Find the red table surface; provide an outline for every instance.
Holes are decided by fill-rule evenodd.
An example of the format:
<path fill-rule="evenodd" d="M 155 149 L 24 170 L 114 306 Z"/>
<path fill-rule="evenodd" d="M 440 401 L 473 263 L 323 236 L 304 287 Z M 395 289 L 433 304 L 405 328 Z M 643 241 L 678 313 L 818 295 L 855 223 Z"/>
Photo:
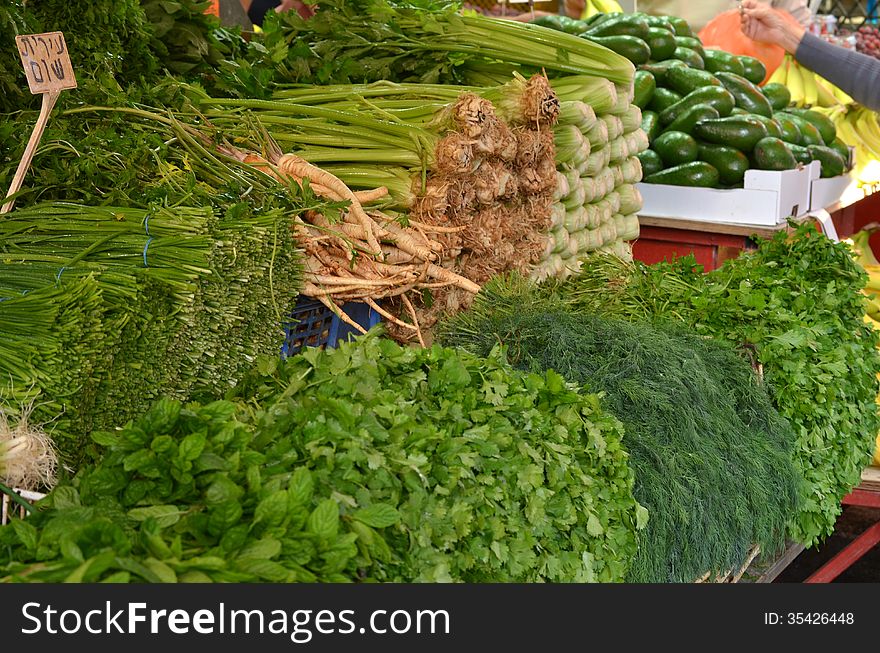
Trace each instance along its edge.
<path fill-rule="evenodd" d="M 727 259 L 750 247 L 751 243 L 749 237 L 713 233 L 711 223 L 695 223 L 693 229 L 670 228 L 658 226 L 642 225 L 639 239 L 633 243 L 633 254 L 636 259 L 651 264 L 692 253 L 706 271 L 714 270 Z M 871 222 L 880 222 L 880 193 L 875 193 L 852 205 L 832 213 L 832 219 L 839 236 L 843 238 L 850 236 Z M 871 247 L 880 256 L 880 232 L 871 237 Z"/>

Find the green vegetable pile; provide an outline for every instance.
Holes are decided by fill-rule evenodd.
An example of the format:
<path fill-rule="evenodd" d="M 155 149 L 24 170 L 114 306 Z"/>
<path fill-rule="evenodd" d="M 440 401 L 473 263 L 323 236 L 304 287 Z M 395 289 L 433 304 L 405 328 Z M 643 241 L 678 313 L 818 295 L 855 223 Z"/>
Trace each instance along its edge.
<path fill-rule="evenodd" d="M 32 102 L 32 97 L 28 89 L 14 37 L 19 34 L 39 33 L 32 16 L 24 12 L 21 0 L 6 0 L 3 6 L 0 6 L 0 114 L 15 110 L 27 102 Z"/>
<path fill-rule="evenodd" d="M 233 395 L 246 405 L 219 402 L 203 406 L 161 401 L 145 416 L 118 432 L 94 435 L 108 453 L 97 466 L 84 468 L 72 482 L 54 489 L 39 512 L 0 531 L 0 567 L 6 580 L 235 581 L 351 580 L 436 581 L 622 581 L 636 551 L 636 532 L 648 515 L 635 501 L 619 422 L 601 410 L 597 395 L 582 395 L 555 373 L 525 374 L 510 369 L 496 354 L 486 359 L 438 346 L 428 349 L 403 348 L 374 334 L 331 351 L 310 350 L 285 362 L 267 357 Z"/>
<path fill-rule="evenodd" d="M 629 14 L 596 14 L 583 22 L 555 16 L 537 18 L 535 22 L 609 48 L 639 66 L 634 79 L 635 103 L 642 111 L 642 126 L 652 146 L 639 154 L 647 183 L 726 188 L 742 187 L 745 171 L 750 168 L 766 170 L 788 170 L 815 160 L 821 162 L 823 178 L 841 175 L 848 169 L 850 155 L 847 146 L 837 137 L 834 123 L 820 112 L 790 107 L 791 94 L 781 83 L 761 86 L 767 74 L 763 63 L 751 57 L 734 55 L 717 49 L 706 49 L 684 19 L 671 16 L 652 16 L 640 12 Z"/>
<path fill-rule="evenodd" d="M 60 485 L 42 502 L 39 511 L 0 530 L 0 564 L 5 582 L 275 582 L 314 581 L 339 582 L 354 579 L 370 557 L 388 556 L 381 537 L 367 543 L 358 530 L 396 522 L 394 509 L 382 505 L 341 517 L 337 501 L 316 489 L 312 473 L 291 460 L 282 461 L 264 453 L 251 428 L 237 419 L 235 406 L 227 401 L 183 407 L 178 401 L 162 400 L 139 419 L 116 433 L 95 434 L 95 440 L 108 448 L 100 464 L 83 470 L 72 485 Z"/>
<path fill-rule="evenodd" d="M 832 533 L 842 497 L 860 482 L 861 471 L 869 464 L 880 422 L 875 401 L 879 389 L 876 374 L 880 369 L 877 333 L 864 323 L 865 301 L 861 291 L 867 278 L 846 244 L 830 242 L 810 225 L 800 225 L 790 237 L 783 233 L 760 243 L 757 250 L 725 263 L 722 267 L 703 276 L 691 257 L 669 264 L 650 266 L 599 258 L 584 266 L 583 274 L 551 290 L 570 301 L 575 312 L 596 312 L 620 317 L 685 322 L 700 334 L 721 338 L 748 350 L 763 367 L 764 377 L 776 408 L 792 425 L 797 436 L 795 461 L 802 476 L 800 510 L 791 518 L 790 535 L 798 541 L 811 546 Z"/>
<path fill-rule="evenodd" d="M 0 9 L 0 20 L 3 12 L 8 16 L 7 20 L 16 31 L 4 32 L 12 49 L 0 48 L 0 68 L 10 71 L 15 78 L 9 85 L 14 92 L 0 98 L 0 112 L 10 112 L 18 109 L 39 107 L 39 99 L 29 94 L 14 39 L 15 34 L 63 31 L 78 84 L 88 86 L 90 79 L 104 86 L 125 86 L 135 82 L 156 78 L 160 73 L 160 64 L 149 46 L 152 39 L 152 30 L 138 0 L 99 0 L 87 3 L 72 3 L 65 0 L 30 0 L 26 3 L 15 0 L 8 9 Z M 8 43 L 0 41 L 4 47 Z"/>
<path fill-rule="evenodd" d="M 274 85 L 295 83 L 332 84 L 364 83 L 382 80 L 419 83 L 472 84 L 480 73 L 499 70 L 509 79 L 512 66 L 517 66 L 526 78 L 545 69 L 550 78 L 573 74 L 589 75 L 628 85 L 634 69 L 626 59 L 594 44 L 581 41 L 570 35 L 534 29 L 520 23 L 460 14 L 461 3 L 451 0 L 319 0 L 313 4 L 317 13 L 306 21 L 295 12 L 286 12 L 277 16 L 267 15 L 260 43 L 252 43 L 246 58 L 250 65 L 221 68 L 221 78 L 226 72 L 230 86 L 245 93 L 244 97 L 265 97 Z"/>
<path fill-rule="evenodd" d="M 89 97 L 102 89 L 135 89 L 157 83 L 169 73 L 212 86 L 220 64 L 225 59 L 233 59 L 244 51 L 245 44 L 238 31 L 221 28 L 217 19 L 203 12 L 209 4 L 203 0 L 95 0 L 85 3 L 62 0 L 6 0 L 0 12 L 0 114 L 39 106 L 39 99 L 29 93 L 14 39 L 16 35 L 56 31 L 64 32 L 79 90 L 63 93 L 59 102 L 63 107 L 73 103 L 75 98 Z"/>
<path fill-rule="evenodd" d="M 0 335 L 0 365 L 4 371 L 0 392 L 6 410 L 14 411 L 36 399 L 36 421 L 54 423 L 54 437 L 67 464 L 74 467 L 95 453 L 86 443 L 92 428 L 110 428 L 143 412 L 161 395 L 182 399 L 200 396 L 219 397 L 229 390 L 259 355 L 277 354 L 282 347 L 284 321 L 301 287 L 301 260 L 290 229 L 291 217 L 305 209 L 325 206 L 306 189 L 286 188 L 253 168 L 210 152 L 178 124 L 165 125 L 146 111 L 135 115 L 122 111 L 74 113 L 68 120 L 84 123 L 67 139 L 47 142 L 46 166 L 33 172 L 40 183 L 29 192 L 63 200 L 25 205 L 5 216 L 0 231 L 0 295 L 8 325 Z M 123 144 L 138 143 L 127 158 Z M 157 159 L 152 149 L 158 142 L 164 157 Z"/>
<path fill-rule="evenodd" d="M 350 186 L 389 185 L 395 204 L 404 199 L 418 221 L 425 221 L 415 209 L 425 206 L 475 229 L 474 237 L 463 236 L 462 259 L 476 262 L 465 274 L 479 283 L 506 270 L 530 271 L 536 279 L 564 275 L 577 268 L 579 256 L 602 249 L 627 255 L 639 229 L 637 213 L 643 201 L 634 186 L 643 178 L 637 155 L 649 146 L 641 125 L 641 111 L 633 105 L 632 64 L 617 53 L 574 36 L 516 22 L 462 14 L 460 3 L 448 0 L 319 0 L 316 15 L 305 21 L 293 11 L 267 19 L 259 42 L 252 42 L 247 56 L 219 65 L 217 88 L 236 99 L 206 101 L 199 109 L 223 127 L 243 124 L 237 112 L 225 117 L 215 107 L 245 107 L 253 110 L 280 143 L 290 144 L 308 161 L 322 162 Z M 497 115 L 513 128 L 520 152 L 514 157 L 501 130 L 486 130 L 493 137 L 486 147 L 477 143 L 472 157 L 450 156 L 446 140 L 435 151 L 434 132 L 445 124 L 426 111 L 446 91 L 478 93 L 494 103 Z M 524 93 L 510 78 L 515 74 L 527 78 L 550 78 L 554 97 L 536 94 L 537 86 Z M 533 225 L 540 239 L 525 239 L 508 229 L 505 225 Z M 544 192 L 554 193 L 549 209 L 531 197 Z M 552 143 L 529 134 L 537 128 L 554 133 Z M 468 160 L 462 170 L 441 170 L 446 162 Z M 555 167 L 542 155 L 553 145 Z M 469 242 L 491 244 L 483 249 L 469 246 Z M 397 133 L 390 134 L 389 119 L 396 123 Z M 483 222 L 489 224 L 485 235 L 477 232 Z M 339 128 L 345 127 L 346 140 L 338 139 Z M 370 129 L 368 142 L 355 137 L 365 133 Z M 427 179 L 411 182 L 414 173 Z M 522 197 L 528 206 L 519 214 Z M 446 190 L 437 192 L 436 178 Z M 411 201 L 412 188 L 421 193 Z M 486 266 L 497 259 L 505 265 Z M 485 184 L 495 198 L 481 190 Z"/>
<path fill-rule="evenodd" d="M 681 329 L 659 329 L 646 323 L 631 323 L 568 310 L 562 301 L 544 298 L 529 284 L 517 279 L 500 280 L 483 289 L 471 310 L 452 319 L 445 327 L 443 341 L 482 355 L 500 341 L 508 348 L 512 364 L 527 370 L 556 370 L 568 379 L 603 395 L 603 405 L 624 423 L 624 441 L 636 479 L 635 496 L 651 515 L 627 581 L 633 582 L 690 582 L 707 572 L 722 575 L 741 566 L 756 543 L 767 553 L 782 549 L 788 517 L 797 506 L 798 474 L 791 460 L 795 434 L 773 408 L 765 389 L 759 386 L 751 367 L 729 347 Z"/>
<path fill-rule="evenodd" d="M 244 43 L 236 34 L 220 27 L 219 20 L 214 16 L 206 12 L 210 3 L 204 0 L 139 0 L 146 18 L 150 22 L 152 35 L 149 46 L 162 65 L 173 74 L 189 77 L 198 74 L 212 74 L 224 57 L 233 55 L 240 51 Z"/>
<path fill-rule="evenodd" d="M 438 346 L 421 350 L 402 348 L 388 340 L 370 336 L 332 351 L 309 350 L 280 367 L 273 376 L 244 383 L 239 395 L 257 400 L 264 410 L 257 418 L 258 430 L 272 441 L 291 436 L 298 457 L 313 470 L 318 487 L 333 488 L 344 504 L 355 509 L 379 500 L 399 509 L 402 524 L 386 536 L 390 547 L 401 556 L 400 563 L 385 572 L 388 580 L 411 581 L 461 580 L 471 582 L 510 581 L 525 582 L 622 581 L 635 551 L 635 531 L 648 515 L 632 498 L 632 478 L 622 446 L 619 422 L 602 410 L 596 395 L 581 395 L 554 372 L 524 375 L 513 371 L 494 354 L 486 359 Z"/>

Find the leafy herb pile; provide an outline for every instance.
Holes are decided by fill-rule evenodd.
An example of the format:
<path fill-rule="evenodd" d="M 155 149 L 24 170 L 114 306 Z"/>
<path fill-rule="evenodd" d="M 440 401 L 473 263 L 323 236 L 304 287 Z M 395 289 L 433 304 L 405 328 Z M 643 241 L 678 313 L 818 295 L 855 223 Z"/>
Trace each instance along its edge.
<path fill-rule="evenodd" d="M 204 0 L 140 0 L 146 19 L 150 22 L 152 35 L 150 47 L 165 68 L 173 74 L 191 76 L 198 74 L 211 74 L 224 57 L 233 55 L 239 51 L 244 42 L 234 33 L 220 27 L 217 17 L 205 12 L 211 4 Z"/>
<path fill-rule="evenodd" d="M 598 258 L 585 265 L 581 275 L 547 291 L 572 302 L 572 311 L 597 312 L 631 318 L 684 321 L 699 333 L 725 339 L 739 347 L 745 347 L 763 366 L 766 383 L 777 410 L 792 424 L 797 436 L 796 462 L 802 478 L 800 509 L 791 520 L 790 536 L 810 546 L 832 533 L 842 497 L 859 483 L 862 469 L 869 464 L 880 422 L 875 402 L 880 368 L 877 333 L 864 323 L 865 301 L 861 291 L 868 279 L 846 244 L 830 242 L 810 225 L 800 225 L 789 239 L 785 233 L 759 243 L 758 249 L 729 262 L 704 276 L 691 258 L 656 266 Z"/>
<path fill-rule="evenodd" d="M 429 349 L 404 348 L 372 335 L 329 351 L 310 350 L 280 366 L 271 377 L 257 377 L 241 386 L 239 395 L 264 407 L 256 422 L 267 443 L 290 439 L 297 457 L 313 471 L 317 487 L 332 489 L 348 509 L 364 508 L 377 501 L 397 507 L 402 523 L 385 534 L 389 545 L 399 556 L 399 564 L 388 566 L 384 578 L 397 581 L 535 582 L 622 581 L 635 551 L 636 529 L 648 516 L 632 497 L 632 475 L 627 466 L 619 422 L 602 410 L 596 395 L 582 396 L 554 372 L 524 375 L 512 370 L 494 354 L 487 359 L 436 346 Z"/>
<path fill-rule="evenodd" d="M 0 531 L 0 565 L 7 580 L 232 581 L 357 580 L 434 581 L 621 581 L 625 576 L 636 550 L 636 531 L 648 515 L 632 498 L 632 476 L 621 443 L 620 423 L 601 410 L 597 396 L 580 394 L 555 373 L 525 374 L 512 370 L 496 356 L 485 359 L 438 346 L 422 350 L 401 347 L 374 334 L 331 351 L 310 350 L 283 363 L 268 356 L 236 394 L 248 407 L 219 402 L 201 406 L 162 400 L 144 417 L 115 433 L 97 433 L 94 440 L 108 448 L 103 460 L 52 492 L 39 512 Z"/>
<path fill-rule="evenodd" d="M 36 28 L 32 15 L 23 11 L 23 4 L 21 0 L 6 0 L 0 8 L 0 112 L 12 111 L 32 100 L 22 68 L 15 37 L 18 34 L 38 33 L 40 30 Z"/>
<path fill-rule="evenodd" d="M 624 423 L 624 441 L 636 477 L 635 496 L 652 516 L 640 539 L 639 551 L 627 580 L 634 582 L 690 582 L 708 572 L 724 574 L 744 561 L 753 544 L 772 552 L 784 544 L 786 522 L 797 500 L 797 474 L 791 459 L 795 434 L 773 408 L 765 390 L 758 385 L 751 367 L 730 348 L 680 329 L 668 330 L 568 311 L 560 304 L 540 300 L 530 284 L 517 279 L 498 281 L 483 290 L 471 310 L 456 317 L 446 325 L 444 341 L 483 354 L 500 342 L 508 347 L 512 364 L 525 370 L 553 370 L 603 396 L 603 405 Z"/>
<path fill-rule="evenodd" d="M 234 60 L 244 52 L 246 44 L 236 30 L 221 28 L 216 18 L 203 12 L 209 3 L 202 0 L 93 0 L 89 2 L 70 2 L 66 0 L 5 0 L 0 14 L 0 113 L 39 107 L 39 99 L 29 93 L 14 39 L 17 34 L 64 31 L 79 90 L 62 93 L 60 105 L 70 106 L 105 89 L 124 88 L 136 89 L 156 83 L 165 77 L 167 72 L 212 86 L 221 61 L 228 59 L 227 65 L 234 67 Z"/>
<path fill-rule="evenodd" d="M 183 408 L 179 402 L 163 399 L 139 420 L 114 433 L 95 434 L 95 439 L 108 449 L 100 464 L 83 470 L 73 484 L 58 486 L 41 505 L 41 510 L 0 530 L 0 564 L 5 581 L 44 582 L 170 582 L 344 581 L 354 579 L 370 559 L 390 556 L 379 534 L 371 540 L 361 534 L 398 521 L 394 509 L 375 503 L 370 510 L 349 511 L 342 517 L 336 500 L 315 486 L 313 474 L 292 460 L 264 453 L 251 428 L 237 419 L 235 405 L 224 401 Z"/>
<path fill-rule="evenodd" d="M 37 399 L 37 420 L 53 421 L 55 437 L 69 465 L 76 465 L 91 453 L 84 441 L 92 429 L 111 427 L 143 412 L 161 393 L 181 400 L 199 396 L 218 397 L 230 389 L 259 354 L 278 354 L 283 338 L 282 324 L 301 287 L 301 260 L 290 229 L 292 216 L 308 208 L 322 207 L 308 189 L 286 188 L 250 166 L 211 153 L 179 126 L 163 125 L 143 110 L 136 116 L 122 111 L 71 114 L 70 118 L 86 125 L 65 140 L 49 141 L 44 156 L 48 165 L 33 172 L 39 183 L 28 193 L 66 201 L 22 206 L 6 216 L 0 234 L 0 295 L 10 326 L 0 334 L 0 364 L 5 373 L 0 394 L 8 411 Z M 129 157 L 121 145 L 136 145 Z"/>
<path fill-rule="evenodd" d="M 5 112 L 39 105 L 39 98 L 29 95 L 14 39 L 15 33 L 62 31 L 65 35 L 71 61 L 79 83 L 88 85 L 87 79 L 94 79 L 101 85 L 125 85 L 156 77 L 160 72 L 160 65 L 149 45 L 152 39 L 152 30 L 138 0 L 96 0 L 88 3 L 70 2 L 66 0 L 30 0 L 26 3 L 14 2 L 7 10 L 10 22 L 20 29 L 26 26 L 28 31 L 11 32 L 7 37 L 13 49 L 0 51 L 0 62 L 18 78 L 14 84 L 21 92 L 11 96 L 4 96 L 0 102 L 0 111 Z"/>

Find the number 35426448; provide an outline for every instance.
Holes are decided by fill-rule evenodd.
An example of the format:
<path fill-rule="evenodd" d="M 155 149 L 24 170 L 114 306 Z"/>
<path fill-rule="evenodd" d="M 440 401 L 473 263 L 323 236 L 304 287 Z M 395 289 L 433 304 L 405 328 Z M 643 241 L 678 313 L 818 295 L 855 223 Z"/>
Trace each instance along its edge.
<path fill-rule="evenodd" d="M 795 625 L 836 625 L 840 624 L 847 625 L 854 625 L 854 614 L 845 612 L 837 613 L 815 612 L 802 612 L 778 613 L 769 612 L 765 614 L 765 624 L 772 625 L 778 624 Z"/>

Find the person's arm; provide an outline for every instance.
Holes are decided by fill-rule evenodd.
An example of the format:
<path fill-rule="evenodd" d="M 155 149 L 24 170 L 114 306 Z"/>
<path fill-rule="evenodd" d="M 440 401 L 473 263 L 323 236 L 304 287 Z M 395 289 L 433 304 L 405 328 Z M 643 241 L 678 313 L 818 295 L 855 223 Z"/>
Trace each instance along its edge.
<path fill-rule="evenodd" d="M 797 61 L 841 89 L 858 102 L 875 111 L 880 111 L 880 61 L 872 57 L 834 45 L 809 33 L 805 33 L 795 51 Z"/>
<path fill-rule="evenodd" d="M 860 103 L 873 110 L 880 110 L 880 60 L 831 44 L 809 33 L 799 24 L 784 17 L 781 13 L 762 4 L 756 0 L 743 0 L 741 7 L 743 33 L 756 41 L 778 45 L 795 56 L 798 62 L 840 88 Z"/>

